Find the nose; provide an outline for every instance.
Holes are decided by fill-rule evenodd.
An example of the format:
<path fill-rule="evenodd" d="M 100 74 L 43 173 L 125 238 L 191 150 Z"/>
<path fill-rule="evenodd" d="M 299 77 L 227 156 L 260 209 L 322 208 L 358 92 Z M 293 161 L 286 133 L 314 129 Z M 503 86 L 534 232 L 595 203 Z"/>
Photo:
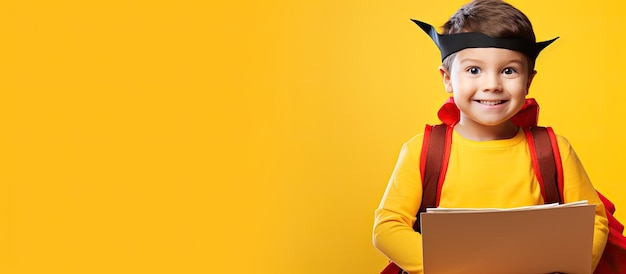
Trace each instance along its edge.
<path fill-rule="evenodd" d="M 485 92 L 498 92 L 502 91 L 502 85 L 501 78 L 499 73 L 484 73 L 482 79 L 482 86 L 481 90 Z"/>

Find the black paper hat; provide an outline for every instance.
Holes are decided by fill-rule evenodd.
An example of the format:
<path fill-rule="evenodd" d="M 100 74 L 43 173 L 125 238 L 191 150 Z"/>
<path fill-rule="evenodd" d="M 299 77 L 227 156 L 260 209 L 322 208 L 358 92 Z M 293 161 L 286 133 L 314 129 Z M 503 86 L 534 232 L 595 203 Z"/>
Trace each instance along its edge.
<path fill-rule="evenodd" d="M 492 37 L 479 32 L 468 32 L 445 35 L 440 35 L 432 25 L 416 20 L 410 19 L 415 23 L 425 32 L 426 32 L 435 43 L 441 52 L 441 59 L 443 60 L 448 56 L 454 53 L 467 48 L 500 48 L 514 50 L 522 53 L 529 57 L 534 62 L 541 50 L 542 50 L 560 37 L 545 41 L 536 43 L 528 39 L 520 37 L 500 38 Z"/>

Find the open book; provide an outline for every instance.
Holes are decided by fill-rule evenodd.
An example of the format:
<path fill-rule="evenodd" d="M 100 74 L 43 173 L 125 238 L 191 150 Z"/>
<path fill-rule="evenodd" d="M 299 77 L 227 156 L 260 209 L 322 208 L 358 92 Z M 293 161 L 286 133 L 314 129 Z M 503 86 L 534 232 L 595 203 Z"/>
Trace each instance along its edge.
<path fill-rule="evenodd" d="M 595 205 L 588 205 L 587 200 L 573 203 L 540 205 L 506 209 L 436 208 L 430 209 L 420 215 L 423 245 L 424 273 L 551 273 L 590 273 L 595 211 Z"/>

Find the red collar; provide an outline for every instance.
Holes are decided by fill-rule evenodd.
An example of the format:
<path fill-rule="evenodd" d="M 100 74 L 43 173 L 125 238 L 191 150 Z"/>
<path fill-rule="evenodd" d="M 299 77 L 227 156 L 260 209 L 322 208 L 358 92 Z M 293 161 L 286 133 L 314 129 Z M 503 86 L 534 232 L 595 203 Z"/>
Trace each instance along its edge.
<path fill-rule="evenodd" d="M 524 104 L 521 109 L 516 115 L 511 118 L 511 121 L 516 125 L 521 127 L 526 128 L 537 126 L 538 119 L 539 106 L 534 98 L 527 98 Z M 445 124 L 453 126 L 460 121 L 460 112 L 455 103 L 453 97 L 449 97 L 448 99 L 440 109 L 438 112 L 438 116 L 441 121 Z"/>

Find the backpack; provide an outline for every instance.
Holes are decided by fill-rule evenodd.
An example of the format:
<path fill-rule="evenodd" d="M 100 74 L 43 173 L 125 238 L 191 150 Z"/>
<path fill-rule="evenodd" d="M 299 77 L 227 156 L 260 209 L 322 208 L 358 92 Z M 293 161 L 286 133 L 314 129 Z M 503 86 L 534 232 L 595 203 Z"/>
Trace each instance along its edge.
<path fill-rule="evenodd" d="M 550 127 L 541 127 L 537 126 L 538 111 L 539 107 L 534 99 L 527 99 L 522 109 L 512 120 L 517 125 L 523 129 L 528 141 L 533 169 L 538 180 L 545 203 L 563 203 L 563 171 L 556 136 Z M 423 143 L 420 159 L 420 171 L 422 175 L 423 193 L 422 201 L 413 228 L 416 232 L 420 232 L 419 221 L 419 214 L 430 207 L 437 207 L 449 159 L 453 128 L 459 117 L 459 111 L 454 104 L 453 98 L 449 98 L 439 112 L 439 118 L 445 123 L 433 126 L 427 124 L 424 131 Z M 604 205 L 608 221 L 609 233 L 604 252 L 593 274 L 613 274 L 626 273 L 626 238 L 623 234 L 624 227 L 613 215 L 615 208 L 614 204 L 599 192 L 596 192 Z M 380 274 L 401 274 L 406 273 L 391 261 Z"/>

